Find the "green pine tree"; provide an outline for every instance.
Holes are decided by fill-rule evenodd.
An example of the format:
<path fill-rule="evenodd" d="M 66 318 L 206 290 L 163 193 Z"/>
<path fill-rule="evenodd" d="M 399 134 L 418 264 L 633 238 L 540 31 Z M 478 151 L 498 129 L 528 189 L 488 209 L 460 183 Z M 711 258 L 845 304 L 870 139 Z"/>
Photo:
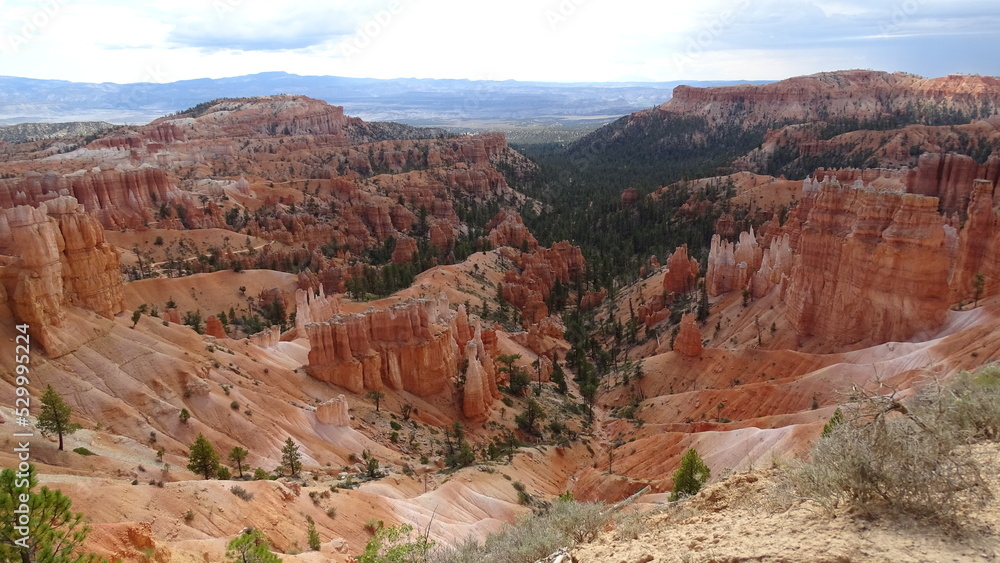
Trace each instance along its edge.
<path fill-rule="evenodd" d="M 256 529 L 252 529 L 231 540 L 227 546 L 225 563 L 278 563 L 282 561 L 278 556 L 271 552 L 269 542 L 262 532 Z"/>
<path fill-rule="evenodd" d="M 671 502 L 696 494 L 708 480 L 711 472 L 695 449 L 691 448 L 683 456 L 679 467 L 673 475 L 673 487 L 670 497 Z"/>
<path fill-rule="evenodd" d="M 247 450 L 239 446 L 235 446 L 228 454 L 228 459 L 234 464 L 235 464 L 241 479 L 243 476 L 243 470 L 242 465 L 249 453 Z"/>
<path fill-rule="evenodd" d="M 210 443 L 203 435 L 199 433 L 194 444 L 191 448 L 189 456 L 189 463 L 186 467 L 192 472 L 203 475 L 205 479 L 210 479 L 215 475 L 219 465 L 220 458 L 214 448 Z"/>
<path fill-rule="evenodd" d="M 82 425 L 70 423 L 72 411 L 70 407 L 66 404 L 58 393 L 49 385 L 42 397 L 41 402 L 42 406 L 41 411 L 37 418 L 37 426 L 43 435 L 57 434 L 59 439 L 59 450 L 63 450 L 63 436 L 71 434 L 80 429 Z"/>
<path fill-rule="evenodd" d="M 289 470 L 289 474 L 294 476 L 298 474 L 302 467 L 301 460 L 301 455 L 299 451 L 299 446 L 289 437 L 286 441 L 282 449 L 282 465 Z"/>
<path fill-rule="evenodd" d="M 51 490 L 43 486 L 39 492 L 33 490 L 38 484 L 35 468 L 29 465 L 27 472 L 17 473 L 11 469 L 4 469 L 0 474 L 0 514 L 4 515 L 0 522 L 0 561 L 28 563 L 34 562 L 59 563 L 97 563 L 106 561 L 95 555 L 78 551 L 89 533 L 89 527 L 84 520 L 82 514 L 71 512 L 72 501 L 58 490 Z M 20 524 L 20 512 L 22 505 L 27 505 L 27 534 L 22 534 L 13 527 Z M 22 502 L 22 495 L 27 495 L 27 503 Z"/>

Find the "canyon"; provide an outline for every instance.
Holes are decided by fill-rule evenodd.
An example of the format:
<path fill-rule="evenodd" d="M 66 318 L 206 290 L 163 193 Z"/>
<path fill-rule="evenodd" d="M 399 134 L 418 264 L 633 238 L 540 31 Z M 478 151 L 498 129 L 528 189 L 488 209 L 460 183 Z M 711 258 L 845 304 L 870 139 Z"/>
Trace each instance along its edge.
<path fill-rule="evenodd" d="M 66 452 L 40 437 L 31 450 L 43 484 L 61 489 L 92 523 L 88 549 L 126 561 L 222 561 L 227 542 L 248 526 L 262 530 L 284 561 L 349 561 L 371 540 L 373 523 L 414 525 L 441 546 L 482 539 L 566 492 L 581 501 L 617 502 L 647 487 L 637 503 L 646 509 L 666 503 L 680 457 L 695 447 L 716 475 L 805 456 L 850 389 L 886 389 L 907 401 L 928 384 L 1000 357 L 1000 258 L 999 155 L 971 144 L 949 150 L 945 138 L 994 123 L 1000 85 L 988 77 L 922 77 L 847 70 L 758 86 L 678 89 L 664 105 L 629 116 L 638 129 L 667 113 L 705 120 L 709 127 L 769 128 L 762 140 L 697 179 L 609 191 L 605 199 L 571 208 L 551 199 L 545 168 L 514 150 L 498 133 L 453 136 L 396 124 L 368 123 L 324 102 L 296 95 L 213 100 L 144 125 L 117 128 L 95 136 L 34 140 L 0 146 L 0 332 L 13 341 L 17 323 L 29 325 L 33 394 L 50 385 L 66 400 L 82 429 L 68 436 Z M 659 259 L 636 250 L 624 272 L 601 272 L 601 253 L 584 241 L 538 229 L 557 213 L 582 214 L 604 206 L 640 225 L 669 203 L 677 214 L 649 231 L 669 242 Z M 872 153 L 878 167 L 855 167 L 825 156 L 832 145 L 858 147 L 866 123 L 915 105 L 967 114 L 965 124 L 913 123 L 875 131 L 898 144 Z M 224 456 L 236 446 L 250 451 L 239 472 L 268 478 L 203 479 L 186 469 L 190 445 L 200 433 Z M 794 145 L 798 164 L 824 161 L 799 179 L 766 172 L 766 160 Z M 853 120 L 850 130 L 809 148 L 821 120 Z M 280 461 L 287 438 L 298 445 L 304 469 L 296 477 Z M 306 551 L 304 530 L 311 519 L 322 539 L 318 552 Z M 898 150 L 903 135 L 920 140 L 920 151 Z M 2 405 L 0 425 L 12 429 L 13 411 Z M 6 374 L 15 372 L 9 355 L 0 358 Z M 232 493 L 235 485 L 253 495 L 250 501 Z"/>

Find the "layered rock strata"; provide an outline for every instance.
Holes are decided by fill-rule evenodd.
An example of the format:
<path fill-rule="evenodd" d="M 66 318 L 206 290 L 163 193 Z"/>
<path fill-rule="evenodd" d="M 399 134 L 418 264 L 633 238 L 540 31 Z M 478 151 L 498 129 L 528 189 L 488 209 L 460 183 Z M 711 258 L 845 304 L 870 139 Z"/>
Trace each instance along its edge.
<path fill-rule="evenodd" d="M 8 307 L 17 323 L 29 323 L 32 334 L 50 356 L 58 356 L 69 352 L 68 343 L 61 341 L 52 330 L 63 325 L 66 306 L 77 306 L 110 318 L 124 310 L 124 294 L 120 270 L 120 255 L 114 247 L 106 242 L 101 224 L 72 197 L 63 196 L 44 202 L 40 207 L 20 206 L 0 211 L 0 274 Z"/>

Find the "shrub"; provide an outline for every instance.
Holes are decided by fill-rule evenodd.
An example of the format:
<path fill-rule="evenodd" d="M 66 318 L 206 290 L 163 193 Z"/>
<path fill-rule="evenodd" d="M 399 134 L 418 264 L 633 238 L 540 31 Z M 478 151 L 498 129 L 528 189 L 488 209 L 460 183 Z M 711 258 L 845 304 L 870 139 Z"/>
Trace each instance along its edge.
<path fill-rule="evenodd" d="M 329 507 L 326 512 L 327 516 L 332 519 L 336 518 L 337 512 L 337 511 L 336 507 Z"/>
<path fill-rule="evenodd" d="M 402 427 L 398 422 L 394 421 L 390 421 L 390 426 L 392 430 L 397 431 L 401 430 L 403 428 Z"/>
<path fill-rule="evenodd" d="M 264 469 L 259 467 L 254 469 L 253 480 L 267 480 L 271 479 L 271 474 Z"/>
<path fill-rule="evenodd" d="M 799 493 L 832 510 L 843 502 L 870 515 L 907 513 L 950 519 L 963 503 L 984 501 L 988 493 L 980 476 L 978 465 L 961 445 L 984 439 L 997 439 L 1000 426 L 1000 367 L 990 365 L 978 374 L 961 373 L 948 385 L 930 385 L 909 405 L 903 406 L 892 396 L 866 395 L 843 413 L 843 422 L 832 424 L 813 449 L 810 462 L 800 467 L 793 475 Z"/>
<path fill-rule="evenodd" d="M 225 466 L 220 465 L 216 471 L 216 478 L 220 480 L 227 480 L 231 479 L 231 472 L 229 468 Z"/>
<path fill-rule="evenodd" d="M 710 477 L 710 471 L 695 449 L 691 448 L 682 457 L 680 465 L 673 475 L 673 487 L 670 497 L 671 502 L 697 493 Z"/>
<path fill-rule="evenodd" d="M 245 501 L 250 501 L 254 497 L 253 493 L 249 491 L 238 485 L 233 485 L 235 486 L 230 487 L 230 492 Z"/>
<path fill-rule="evenodd" d="M 239 410 L 240 406 L 238 402 L 234 400 L 233 400 L 230 405 L 230 408 L 234 410 Z"/>
<path fill-rule="evenodd" d="M 194 519 L 195 515 L 193 511 L 189 509 L 184 513 L 183 517 L 185 521 L 190 522 Z"/>
<path fill-rule="evenodd" d="M 315 522 L 311 516 L 307 516 L 307 540 L 310 550 L 319 552 L 321 544 L 321 540 L 318 532 L 315 527 Z"/>
<path fill-rule="evenodd" d="M 388 563 L 418 561 L 428 561 L 427 557 L 434 544 L 426 535 L 412 536 L 413 527 L 409 525 L 400 525 L 387 528 L 380 526 L 366 545 L 364 553 L 357 557 L 358 563 Z"/>
<path fill-rule="evenodd" d="M 526 491 L 526 487 L 521 481 L 515 481 L 511 484 L 517 493 L 518 499 L 519 504 L 524 505 L 531 505 L 534 499 L 531 494 Z"/>
<path fill-rule="evenodd" d="M 86 456 L 90 456 L 97 455 L 93 453 L 93 452 L 86 448 L 81 446 L 74 449 L 72 451 L 81 455 Z"/>
<path fill-rule="evenodd" d="M 442 563 L 517 563 L 543 559 L 556 550 L 577 543 L 591 541 L 607 526 L 610 515 L 604 512 L 604 505 L 566 501 L 556 501 L 548 512 L 519 519 L 515 525 L 507 527 L 499 533 L 490 535 L 482 545 L 471 539 L 455 547 L 444 548 L 435 552 L 429 560 Z"/>
<path fill-rule="evenodd" d="M 365 523 L 364 528 L 369 534 L 374 535 L 379 531 L 384 528 L 384 521 L 372 518 Z"/>

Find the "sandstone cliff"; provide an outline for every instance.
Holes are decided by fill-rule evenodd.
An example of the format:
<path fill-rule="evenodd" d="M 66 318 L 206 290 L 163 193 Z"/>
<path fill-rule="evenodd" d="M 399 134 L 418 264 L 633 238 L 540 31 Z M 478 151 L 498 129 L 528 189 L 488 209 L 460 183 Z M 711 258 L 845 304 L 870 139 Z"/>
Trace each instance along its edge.
<path fill-rule="evenodd" d="M 363 314 L 338 314 L 325 321 L 312 323 L 305 327 L 310 343 L 308 373 L 315 378 L 339 385 L 358 394 L 366 389 L 404 389 L 422 397 L 441 392 L 449 380 L 457 376 L 458 348 L 450 325 L 455 313 L 448 308 L 447 299 L 441 296 L 436 299 L 409 299 L 387 309 L 369 311 Z"/>
<path fill-rule="evenodd" d="M 863 121 L 901 113 L 916 107 L 945 107 L 974 116 L 979 114 L 984 106 L 995 112 L 1000 105 L 1000 79 L 982 76 L 955 75 L 928 79 L 905 73 L 889 73 L 865 70 L 850 70 L 802 76 L 763 85 L 742 85 L 706 88 L 679 86 L 675 88 L 672 99 L 660 106 L 663 111 L 705 116 L 711 121 L 737 119 L 745 126 L 786 121 L 805 122 L 848 118 Z M 732 107 L 741 108 L 736 112 L 725 111 Z"/>
<path fill-rule="evenodd" d="M 923 166 L 909 175 L 908 186 L 945 199 L 895 189 L 874 189 L 864 183 L 865 178 L 886 178 L 885 174 L 816 172 L 822 181 L 807 179 L 803 184 L 802 201 L 783 226 L 774 221 L 766 224 L 766 237 L 743 232 L 735 245 L 714 237 L 706 279 L 710 296 L 746 289 L 754 299 L 779 290 L 787 306 L 787 317 L 800 337 L 817 336 L 835 346 L 859 342 L 903 341 L 940 326 L 951 303 L 974 298 L 976 274 L 984 276 L 981 298 L 997 292 L 998 215 L 993 206 L 996 182 L 992 178 L 972 179 L 978 175 L 990 176 L 990 166 L 972 166 L 963 157 L 923 157 Z M 967 219 L 963 223 L 949 210 L 962 206 Z M 965 165 L 966 171 L 938 175 L 932 171 L 957 170 Z M 852 180 L 848 186 L 837 179 Z"/>
<path fill-rule="evenodd" d="M 47 201 L 39 207 L 20 206 L 0 211 L 0 253 L 4 254 L 0 274 L 7 298 L 7 306 L 13 313 L 16 322 L 29 324 L 33 335 L 51 357 L 59 356 L 71 351 L 73 344 L 56 334 L 55 330 L 64 324 L 66 306 L 78 306 L 109 318 L 124 310 L 124 296 L 117 250 L 105 241 L 103 229 L 94 217 L 86 213 L 74 198 L 64 196 Z"/>

